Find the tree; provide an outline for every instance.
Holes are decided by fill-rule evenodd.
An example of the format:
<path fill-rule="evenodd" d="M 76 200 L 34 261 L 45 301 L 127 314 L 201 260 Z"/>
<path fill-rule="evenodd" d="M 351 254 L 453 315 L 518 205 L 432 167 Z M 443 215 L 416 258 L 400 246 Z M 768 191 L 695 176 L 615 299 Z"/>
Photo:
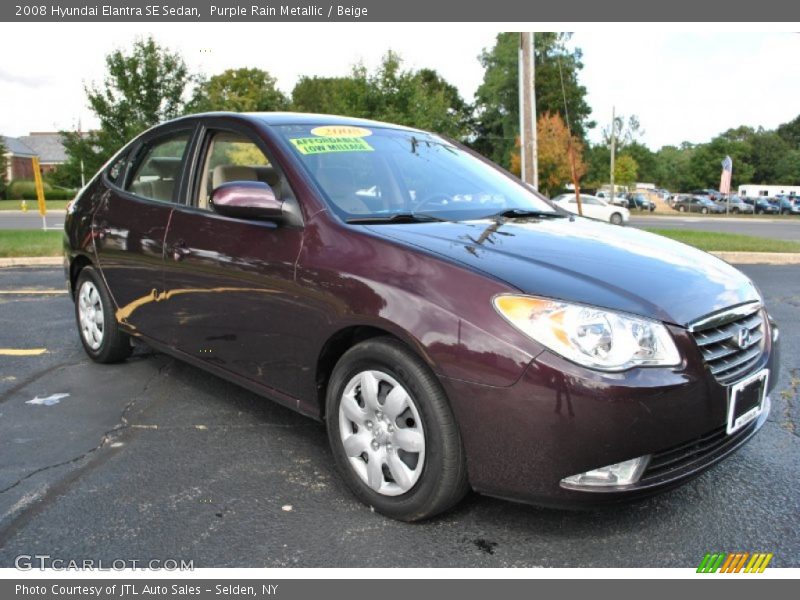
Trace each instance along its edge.
<path fill-rule="evenodd" d="M 482 52 L 479 59 L 485 70 L 483 81 L 476 93 L 476 138 L 472 144 L 479 152 L 501 164 L 508 166 L 519 129 L 518 53 L 519 33 L 502 33 L 497 36 L 495 46 Z M 589 119 L 591 109 L 586 101 L 586 88 L 578 83 L 578 74 L 583 67 L 581 49 L 569 50 L 565 45 L 571 34 L 547 32 L 535 34 L 535 82 L 537 118 L 546 113 L 559 113 L 564 120 L 565 98 L 572 132 L 581 140 L 585 140 L 587 130 L 596 125 Z M 562 72 L 564 89 L 562 93 Z"/>
<path fill-rule="evenodd" d="M 785 141 L 789 144 L 792 149 L 800 149 L 800 115 L 790 122 L 782 124 L 777 128 L 776 133 Z"/>
<path fill-rule="evenodd" d="M 323 78 L 317 77 L 304 77 L 299 80 L 292 93 L 292 104 L 295 111 L 331 113 L 386 121 L 431 130 L 463 140 L 470 132 L 472 108 L 461 98 L 456 88 L 432 69 L 403 70 L 401 57 L 390 51 L 384 56 L 380 66 L 372 74 L 362 65 L 355 65 L 348 77 Z"/>
<path fill-rule="evenodd" d="M 152 126 L 182 114 L 185 106 L 184 95 L 191 78 L 183 58 L 156 43 L 152 37 L 136 40 L 128 53 L 118 49 L 106 56 L 107 73 L 102 85 L 93 84 L 85 86 L 89 106 L 100 122 L 99 129 L 83 135 L 73 132 L 62 132 L 69 160 L 61 167 L 63 179 L 76 186 L 80 183 L 80 164 L 82 160 L 86 174 L 94 173 L 103 163 L 132 138 Z"/>
<path fill-rule="evenodd" d="M 614 122 L 608 126 L 603 128 L 603 139 L 605 144 L 610 146 L 612 129 L 615 137 L 615 148 L 620 151 L 630 144 L 639 142 L 645 132 L 637 116 L 632 114 L 626 118 L 624 115 L 615 115 Z"/>
<path fill-rule="evenodd" d="M 7 183 L 7 159 L 6 154 L 7 150 L 2 135 L 0 135 L 0 199 L 5 198 Z"/>
<path fill-rule="evenodd" d="M 749 153 L 746 160 L 753 168 L 752 183 L 783 183 L 779 175 L 778 164 L 784 156 L 792 150 L 788 142 L 775 132 L 760 130 L 752 135 L 749 140 Z"/>
<path fill-rule="evenodd" d="M 800 149 L 795 149 L 787 151 L 778 161 L 775 167 L 775 182 L 779 182 L 783 184 L 794 185 L 800 185 Z"/>
<path fill-rule="evenodd" d="M 615 165 L 614 169 L 615 183 L 624 186 L 632 186 L 637 180 L 638 165 L 635 159 L 629 155 L 623 155 L 615 158 Z"/>
<path fill-rule="evenodd" d="M 243 112 L 278 111 L 285 110 L 289 107 L 289 100 L 277 87 L 277 80 L 267 72 L 256 68 L 230 69 L 199 83 L 195 89 L 192 100 L 187 107 L 188 112 L 226 111 Z"/>
<path fill-rule="evenodd" d="M 627 144 L 620 153 L 620 157 L 629 156 L 637 163 L 637 177 L 636 181 L 654 183 L 658 181 L 657 162 L 656 154 L 651 151 L 647 146 L 637 141 L 634 141 Z"/>
<path fill-rule="evenodd" d="M 586 167 L 582 159 L 583 153 L 583 143 L 575 136 L 570 137 L 570 133 L 559 113 L 545 113 L 537 120 L 539 178 L 541 191 L 548 195 L 561 189 L 568 183 L 572 182 L 572 167 L 570 159 L 570 141 L 573 145 L 572 150 L 574 155 L 576 175 L 579 180 L 586 173 Z M 519 150 L 519 140 L 517 140 L 516 147 L 511 157 L 511 171 L 519 175 L 521 164 Z"/>

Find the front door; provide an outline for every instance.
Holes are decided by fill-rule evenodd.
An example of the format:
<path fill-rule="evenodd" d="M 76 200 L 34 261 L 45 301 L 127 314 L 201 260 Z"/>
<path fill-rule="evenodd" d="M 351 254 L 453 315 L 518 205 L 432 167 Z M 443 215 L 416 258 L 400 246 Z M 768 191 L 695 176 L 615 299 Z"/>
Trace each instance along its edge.
<path fill-rule="evenodd" d="M 183 171 L 194 129 L 184 129 L 169 132 L 144 141 L 134 149 L 126 175 L 119 181 L 108 181 L 108 192 L 93 216 L 93 230 L 98 262 L 115 302 L 117 319 L 129 330 L 160 339 L 160 312 L 156 301 L 163 284 L 164 240 L 170 216 L 180 193 Z"/>
<path fill-rule="evenodd" d="M 215 213 L 209 202 L 214 189 L 222 184 L 238 181 L 262 181 L 270 185 L 281 200 L 294 197 L 279 167 L 267 158 L 262 144 L 242 133 L 217 130 L 207 132 L 198 156 L 191 205 L 175 208 L 166 237 L 164 305 L 170 315 L 166 333 L 170 344 L 186 354 L 289 395 L 296 396 L 298 383 L 297 322 L 293 317 L 300 308 L 295 286 L 295 265 L 302 245 L 303 225 L 231 218 Z"/>

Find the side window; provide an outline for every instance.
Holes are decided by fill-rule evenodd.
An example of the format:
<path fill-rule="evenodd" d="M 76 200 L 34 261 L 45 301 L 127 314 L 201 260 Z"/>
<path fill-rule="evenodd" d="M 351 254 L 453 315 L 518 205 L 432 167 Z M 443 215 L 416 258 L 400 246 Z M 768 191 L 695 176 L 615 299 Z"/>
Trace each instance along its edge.
<path fill-rule="evenodd" d="M 204 159 L 196 203 L 198 207 L 208 209 L 210 199 L 214 190 L 223 184 L 238 181 L 260 181 L 269 184 L 279 199 L 287 189 L 282 189 L 283 176 L 253 141 L 237 133 L 227 132 L 211 133 Z"/>
<path fill-rule="evenodd" d="M 128 152 L 126 151 L 115 160 L 108 168 L 106 172 L 106 176 L 110 182 L 116 185 L 121 185 L 125 169 L 128 159 Z"/>
<path fill-rule="evenodd" d="M 191 136 L 191 132 L 180 132 L 156 139 L 147 144 L 140 152 L 131 176 L 125 189 L 135 195 L 153 200 L 168 202 L 175 202 L 185 160 L 185 156 Z"/>

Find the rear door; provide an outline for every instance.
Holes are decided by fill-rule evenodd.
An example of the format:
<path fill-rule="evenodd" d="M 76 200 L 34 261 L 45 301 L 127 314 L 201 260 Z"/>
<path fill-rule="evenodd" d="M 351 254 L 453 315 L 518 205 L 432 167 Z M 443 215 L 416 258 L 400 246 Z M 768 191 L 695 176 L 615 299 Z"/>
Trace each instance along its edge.
<path fill-rule="evenodd" d="M 303 334 L 298 326 L 303 304 L 295 292 L 295 266 L 303 241 L 302 221 L 277 225 L 273 222 L 225 217 L 214 211 L 209 202 L 213 190 L 224 183 L 240 181 L 262 181 L 270 185 L 281 200 L 297 202 L 282 170 L 269 155 L 263 141 L 257 135 L 228 122 L 216 127 L 211 119 L 196 153 L 191 188 L 186 204 L 175 208 L 166 237 L 165 296 L 164 309 L 169 316 L 163 332 L 171 345 L 194 358 L 292 396 L 297 393 L 299 359 L 295 337 Z"/>
<path fill-rule="evenodd" d="M 144 138 L 132 150 L 125 176 L 118 182 L 108 182 L 108 192 L 93 216 L 93 232 L 98 263 L 116 305 L 117 317 L 127 328 L 160 340 L 160 320 L 163 315 L 157 301 L 163 288 L 164 239 L 172 211 L 184 185 L 184 170 L 194 135 L 194 126 L 188 123 L 181 126 L 161 129 Z"/>

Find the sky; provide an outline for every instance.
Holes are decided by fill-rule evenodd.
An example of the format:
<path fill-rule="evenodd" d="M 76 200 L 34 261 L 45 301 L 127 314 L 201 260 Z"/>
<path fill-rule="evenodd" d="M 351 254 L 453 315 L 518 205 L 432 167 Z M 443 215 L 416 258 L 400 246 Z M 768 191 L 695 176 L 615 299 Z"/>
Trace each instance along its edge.
<path fill-rule="evenodd" d="M 471 102 L 484 73 L 477 58 L 483 48 L 491 46 L 498 31 L 521 28 L 519 24 L 453 24 L 445 30 L 437 24 L 320 23 L 316 24 L 210 23 L 162 24 L 1 24 L 0 34 L 0 133 L 13 136 L 51 130 L 92 127 L 97 124 L 87 106 L 82 84 L 103 81 L 105 55 L 116 48 L 127 48 L 136 37 L 152 34 L 160 43 L 182 53 L 192 71 L 211 75 L 233 67 L 257 67 L 269 71 L 287 94 L 301 75 L 337 76 L 347 74 L 353 64 L 360 61 L 374 68 L 388 49 L 399 52 L 408 68 L 434 67 Z M 710 31 L 708 26 L 694 26 L 683 32 L 659 25 L 577 25 L 571 44 L 582 49 L 585 67 L 579 76 L 598 125 L 590 134 L 591 141 L 598 142 L 615 106 L 617 114 L 638 116 L 644 130 L 642 141 L 653 149 L 683 142 L 704 142 L 727 129 L 741 125 L 771 128 L 800 115 L 800 34 L 783 31 L 759 33 L 744 30 Z M 540 30 L 573 29 L 569 24 Z"/>

